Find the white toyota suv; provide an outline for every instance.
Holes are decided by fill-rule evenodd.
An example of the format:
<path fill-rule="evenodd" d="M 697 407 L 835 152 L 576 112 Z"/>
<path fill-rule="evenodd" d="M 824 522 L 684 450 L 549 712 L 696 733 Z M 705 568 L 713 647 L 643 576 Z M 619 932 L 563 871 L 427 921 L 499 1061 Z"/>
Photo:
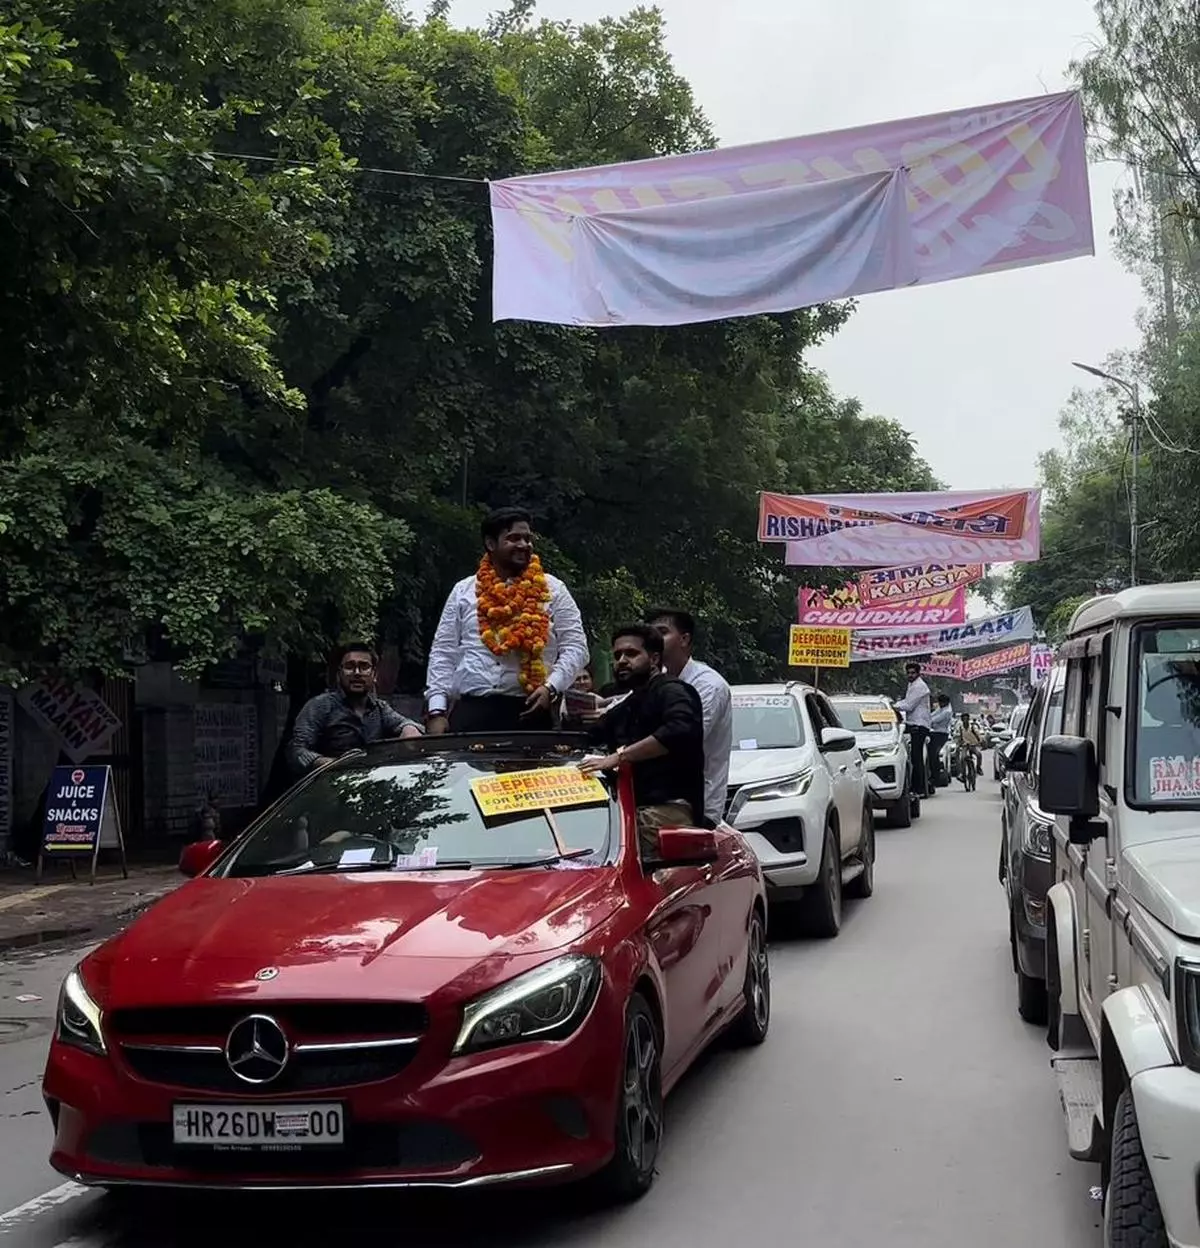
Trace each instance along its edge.
<path fill-rule="evenodd" d="M 831 703 L 843 726 L 854 732 L 867 769 L 867 777 L 874 809 L 885 813 L 893 826 L 907 828 L 920 814 L 920 799 L 911 790 L 911 763 L 907 736 L 890 701 L 884 696 L 834 696 Z"/>
<path fill-rule="evenodd" d="M 835 936 L 841 927 L 842 895 L 868 897 L 873 891 L 875 847 L 872 805 L 864 763 L 854 734 L 842 727 L 826 696 L 807 685 L 793 683 L 733 686 L 734 748 L 731 755 L 726 820 L 744 834 L 760 861 L 771 902 L 796 902 L 806 927 L 813 935 Z"/>

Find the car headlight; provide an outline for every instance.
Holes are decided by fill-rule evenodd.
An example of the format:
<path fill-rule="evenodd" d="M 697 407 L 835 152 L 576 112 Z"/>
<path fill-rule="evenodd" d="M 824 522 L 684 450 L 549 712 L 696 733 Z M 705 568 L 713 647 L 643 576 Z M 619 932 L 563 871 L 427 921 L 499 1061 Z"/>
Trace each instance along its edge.
<path fill-rule="evenodd" d="M 784 800 L 802 797 L 810 788 L 813 777 L 812 769 L 768 782 L 744 786 L 738 790 L 726 816 L 728 823 L 733 823 L 746 804 L 754 801 Z"/>
<path fill-rule="evenodd" d="M 60 991 L 57 1014 L 56 1036 L 59 1041 L 98 1055 L 105 1055 L 107 1051 L 101 1028 L 101 1010 L 88 994 L 77 966 L 67 976 Z"/>
<path fill-rule="evenodd" d="M 1044 858 L 1050 858 L 1052 850 L 1053 824 L 1037 819 L 1031 818 L 1026 821 L 1024 840 L 1024 848 L 1033 855 Z"/>
<path fill-rule="evenodd" d="M 571 1034 L 582 1022 L 597 994 L 601 979 L 600 966 L 594 958 L 577 955 L 563 956 L 485 993 L 465 1006 L 462 1025 L 453 1050 L 455 1055 L 531 1040 L 556 1040 Z"/>
<path fill-rule="evenodd" d="M 894 744 L 884 746 L 863 747 L 861 751 L 865 760 L 872 760 L 887 757 L 895 753 L 897 748 Z"/>

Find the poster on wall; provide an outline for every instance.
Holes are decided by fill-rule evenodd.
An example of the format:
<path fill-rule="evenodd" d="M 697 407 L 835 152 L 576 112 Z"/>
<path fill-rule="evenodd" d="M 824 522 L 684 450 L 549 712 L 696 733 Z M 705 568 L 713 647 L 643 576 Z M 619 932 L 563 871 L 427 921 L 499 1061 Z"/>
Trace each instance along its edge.
<path fill-rule="evenodd" d="M 14 700 L 10 690 L 0 688 L 0 857 L 11 833 L 12 820 L 14 735 L 13 730 Z"/>
<path fill-rule="evenodd" d="M 798 618 L 801 625 L 824 627 L 879 628 L 963 623 L 966 618 L 966 590 L 959 588 L 900 604 L 882 603 L 873 606 L 863 603 L 859 586 L 851 583 L 829 593 L 822 590 L 802 587 L 798 595 Z"/>
<path fill-rule="evenodd" d="M 761 492 L 758 534 L 760 542 L 785 544 L 787 565 L 881 568 L 934 561 L 977 563 L 1035 562 L 1040 552 L 1040 489 L 1003 492 L 948 491 L 892 494 L 794 495 Z"/>
<path fill-rule="evenodd" d="M 259 790 L 258 731 L 256 707 L 245 703 L 199 703 L 194 709 L 194 744 L 196 793 L 198 801 L 212 800 L 215 806 L 229 808 L 252 806 L 257 803 Z"/>
<path fill-rule="evenodd" d="M 101 751 L 122 724 L 120 717 L 108 707 L 97 691 L 60 680 L 33 683 L 19 691 L 18 702 L 38 725 L 60 741 L 62 749 L 73 762 L 78 763 Z"/>

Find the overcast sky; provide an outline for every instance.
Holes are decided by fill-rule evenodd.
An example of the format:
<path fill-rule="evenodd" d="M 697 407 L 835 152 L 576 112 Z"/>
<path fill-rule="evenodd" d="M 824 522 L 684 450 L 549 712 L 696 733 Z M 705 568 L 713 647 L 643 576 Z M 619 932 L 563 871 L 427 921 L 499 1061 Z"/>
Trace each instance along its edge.
<path fill-rule="evenodd" d="M 859 397 L 869 411 L 900 420 L 938 476 L 953 488 L 1015 487 L 1035 484 L 1036 455 L 1058 442 L 1056 414 L 1074 386 L 1086 381 L 1070 361 L 1101 363 L 1110 352 L 1135 346 L 1139 286 L 1111 254 L 1112 192 L 1122 172 L 1113 165 L 1093 165 L 1091 174 L 1097 257 L 866 296 L 845 328 L 813 357 L 839 393 Z M 668 22 L 668 44 L 679 70 L 689 79 L 724 147 L 1010 100 L 1064 88 L 1068 62 L 1085 51 L 1096 26 L 1090 0 L 1012 0 L 994 6 L 951 0 L 658 0 Z M 540 0 L 539 12 L 548 18 L 588 21 L 634 7 L 619 0 Z M 453 0 L 454 23 L 479 26 L 504 0 Z"/>

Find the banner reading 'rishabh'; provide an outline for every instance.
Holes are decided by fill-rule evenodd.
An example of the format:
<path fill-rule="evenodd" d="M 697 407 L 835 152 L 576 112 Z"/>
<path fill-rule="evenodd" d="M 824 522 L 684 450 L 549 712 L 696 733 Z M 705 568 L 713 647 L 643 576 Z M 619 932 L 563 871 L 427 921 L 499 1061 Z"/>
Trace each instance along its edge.
<path fill-rule="evenodd" d="M 804 566 L 881 568 L 908 562 L 1008 563 L 1036 561 L 1040 548 L 1040 489 L 1005 492 L 949 492 L 799 496 L 765 492 L 760 495 L 759 541 L 787 544 L 786 564 Z"/>

